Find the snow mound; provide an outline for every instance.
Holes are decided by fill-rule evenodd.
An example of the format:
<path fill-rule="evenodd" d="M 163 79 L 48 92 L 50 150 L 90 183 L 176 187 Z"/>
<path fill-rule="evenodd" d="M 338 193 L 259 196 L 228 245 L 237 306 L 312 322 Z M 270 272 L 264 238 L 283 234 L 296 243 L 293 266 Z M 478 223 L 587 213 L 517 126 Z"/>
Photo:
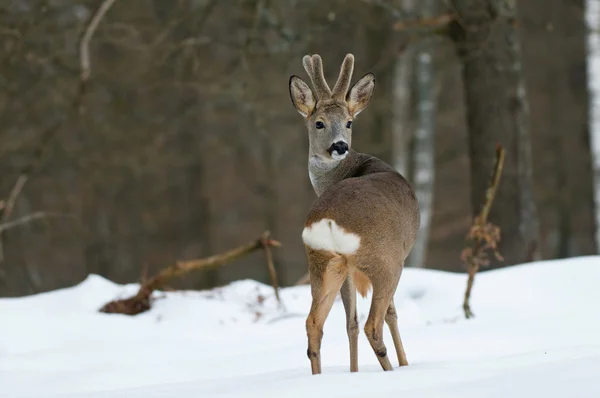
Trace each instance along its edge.
<path fill-rule="evenodd" d="M 67 397 L 126 398 L 178 397 L 293 397 L 321 396 L 350 398 L 391 394 L 404 397 L 600 397 L 600 350 L 600 256 L 564 260 L 539 262 L 478 274 L 471 300 L 476 319 L 464 320 L 460 306 L 467 276 L 431 270 L 405 269 L 395 297 L 400 328 L 410 366 L 383 373 L 362 331 L 359 340 L 359 373 L 349 374 L 349 358 L 343 307 L 338 297 L 325 326 L 322 351 L 323 375 L 312 376 L 306 353 L 305 319 L 312 299 L 308 286 L 281 289 L 285 309 L 279 308 L 270 286 L 246 279 L 209 291 L 158 292 L 152 310 L 134 317 L 104 314 L 97 311 L 105 302 L 135 294 L 137 284 L 117 285 L 94 274 L 75 287 L 21 298 L 0 299 L 0 397 Z M 370 306 L 370 297 L 358 299 L 359 323 L 363 326 Z M 385 339 L 392 362 L 396 363 L 391 337 L 385 328 Z"/>

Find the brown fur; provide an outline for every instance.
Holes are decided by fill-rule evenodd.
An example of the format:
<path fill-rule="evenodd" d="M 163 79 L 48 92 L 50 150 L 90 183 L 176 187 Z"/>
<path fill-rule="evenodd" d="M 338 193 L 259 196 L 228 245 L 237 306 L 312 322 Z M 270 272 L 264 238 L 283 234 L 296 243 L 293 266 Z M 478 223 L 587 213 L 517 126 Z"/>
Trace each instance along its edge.
<path fill-rule="evenodd" d="M 304 67 L 312 82 L 316 92 L 317 98 L 325 98 L 331 96 L 331 91 L 324 77 L 323 69 L 322 65 L 322 61 L 319 55 L 314 55 L 311 57 L 307 55 L 303 59 L 303 63 Z"/>
<path fill-rule="evenodd" d="M 315 87 L 316 94 L 295 75 L 290 80 L 290 93 L 294 106 L 304 117 L 309 133 L 309 172 L 312 184 L 318 196 L 308 212 L 305 227 L 326 218 L 332 219 L 344 232 L 357 235 L 361 241 L 355 253 L 348 255 L 306 247 L 313 301 L 306 325 L 309 346 L 308 353 L 313 374 L 321 373 L 320 352 L 323 325 L 339 290 L 344 304 L 350 351 L 350 371 L 358 371 L 357 345 L 358 325 L 356 317 L 356 291 L 364 297 L 371 286 L 373 290 L 371 309 L 364 328 L 367 337 L 383 369 L 392 369 L 383 340 L 383 322 L 389 326 L 400 366 L 408 364 L 399 333 L 393 296 L 399 282 L 405 260 L 414 244 L 420 222 L 418 203 L 412 188 L 405 178 L 380 159 L 349 149 L 344 158 L 334 158 L 327 150 L 333 143 L 343 139 L 351 147 L 351 121 L 367 106 L 373 92 L 375 79 L 372 74 L 365 75 L 349 89 L 354 58 L 350 55 L 346 56 L 332 94 L 323 77 L 320 56 L 304 56 L 304 65 Z"/>
<path fill-rule="evenodd" d="M 371 282 L 369 278 L 365 274 L 359 270 L 353 267 L 352 272 L 352 279 L 358 293 L 364 298 L 367 294 L 371 286 Z"/>
<path fill-rule="evenodd" d="M 331 273 L 326 273 L 323 278 L 324 279 L 323 284 L 328 285 L 332 284 L 326 278 L 332 278 L 331 274 L 340 275 L 347 275 L 352 279 L 357 291 L 363 298 L 367 296 L 371 286 L 371 281 L 365 274 L 355 267 L 348 265 L 348 261 L 346 257 L 333 253 L 324 253 L 325 256 L 331 256 L 326 269 Z"/>
<path fill-rule="evenodd" d="M 340 100 L 344 100 L 350 86 L 351 78 L 353 72 L 354 62 L 354 58 L 352 54 L 348 54 L 345 58 L 342 64 L 338 80 L 335 85 L 332 91 L 332 98 Z"/>

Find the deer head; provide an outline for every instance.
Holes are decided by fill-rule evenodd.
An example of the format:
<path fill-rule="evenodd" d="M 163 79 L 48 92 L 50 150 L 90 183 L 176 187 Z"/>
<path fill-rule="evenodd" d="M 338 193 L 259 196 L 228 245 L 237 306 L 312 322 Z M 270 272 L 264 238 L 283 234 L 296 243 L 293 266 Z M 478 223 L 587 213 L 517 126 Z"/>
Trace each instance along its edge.
<path fill-rule="evenodd" d="M 314 87 L 314 91 L 300 78 L 294 75 L 290 77 L 289 83 L 290 97 L 295 108 L 304 117 L 309 134 L 309 156 L 311 162 L 326 165 L 335 165 L 347 156 L 351 147 L 352 129 L 353 120 L 368 105 L 374 89 L 375 78 L 372 73 L 368 73 L 359 80 L 350 88 L 350 84 L 354 65 L 354 58 L 353 54 L 347 54 L 342 64 L 341 69 L 333 90 L 330 89 L 324 77 L 321 56 L 315 54 L 303 56 L 303 65 Z"/>

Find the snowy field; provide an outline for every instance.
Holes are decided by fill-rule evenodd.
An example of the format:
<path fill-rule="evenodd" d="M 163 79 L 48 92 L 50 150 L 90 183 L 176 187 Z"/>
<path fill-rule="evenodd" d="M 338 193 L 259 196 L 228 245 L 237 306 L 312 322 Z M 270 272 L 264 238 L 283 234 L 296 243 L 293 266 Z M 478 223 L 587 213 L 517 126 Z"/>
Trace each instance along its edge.
<path fill-rule="evenodd" d="M 26 397 L 139 398 L 167 397 L 180 398 L 237 397 L 421 397 L 513 397 L 600 397 L 600 257 L 584 257 L 575 259 L 534 263 L 478 275 L 472 300 L 476 318 L 468 321 L 462 318 L 460 307 L 466 276 L 429 270 L 405 269 L 396 297 L 401 332 L 411 366 L 383 373 L 362 331 L 370 299 L 358 299 L 361 334 L 359 340 L 359 373 L 350 373 L 343 307 L 339 297 L 326 324 L 322 351 L 323 375 L 311 376 L 304 324 L 310 301 L 309 287 L 286 288 L 281 292 L 286 311 L 278 311 L 270 287 L 251 281 L 241 281 L 212 291 L 161 293 L 152 311 L 135 317 L 101 314 L 96 310 L 108 300 L 136 292 L 136 285 L 120 286 L 94 275 L 75 287 L 24 298 L 0 299 L 0 396 L 14 398 Z M 386 345 L 396 366 L 392 341 L 386 327 Z"/>

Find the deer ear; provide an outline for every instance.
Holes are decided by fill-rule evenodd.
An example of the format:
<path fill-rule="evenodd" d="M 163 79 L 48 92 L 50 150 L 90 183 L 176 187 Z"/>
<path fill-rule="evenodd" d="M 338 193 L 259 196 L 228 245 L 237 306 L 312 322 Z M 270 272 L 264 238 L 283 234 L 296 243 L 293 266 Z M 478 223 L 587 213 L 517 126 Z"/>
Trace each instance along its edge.
<path fill-rule="evenodd" d="M 368 73 L 354 84 L 346 96 L 346 101 L 351 114 L 354 118 L 362 111 L 365 109 L 369 102 L 373 93 L 375 84 L 375 77 L 372 73 Z"/>
<path fill-rule="evenodd" d="M 290 77 L 289 84 L 290 96 L 293 104 L 296 109 L 302 116 L 307 117 L 312 113 L 316 105 L 315 96 L 310 88 L 302 79 L 294 75 Z"/>

